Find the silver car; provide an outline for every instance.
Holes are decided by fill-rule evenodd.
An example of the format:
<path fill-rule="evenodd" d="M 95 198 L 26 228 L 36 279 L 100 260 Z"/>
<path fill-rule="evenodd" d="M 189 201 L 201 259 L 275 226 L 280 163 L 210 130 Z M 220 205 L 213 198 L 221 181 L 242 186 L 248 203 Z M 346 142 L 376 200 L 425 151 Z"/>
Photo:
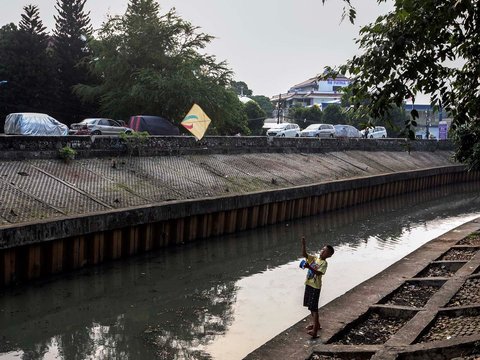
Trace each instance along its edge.
<path fill-rule="evenodd" d="M 329 124 L 312 124 L 300 132 L 300 136 L 303 137 L 310 137 L 329 138 L 333 138 L 335 135 L 335 129 L 333 125 Z"/>
<path fill-rule="evenodd" d="M 118 135 L 124 133 L 129 134 L 133 132 L 132 129 L 124 126 L 115 120 L 103 118 L 88 118 L 78 123 L 72 124 L 70 134 L 73 135 Z"/>

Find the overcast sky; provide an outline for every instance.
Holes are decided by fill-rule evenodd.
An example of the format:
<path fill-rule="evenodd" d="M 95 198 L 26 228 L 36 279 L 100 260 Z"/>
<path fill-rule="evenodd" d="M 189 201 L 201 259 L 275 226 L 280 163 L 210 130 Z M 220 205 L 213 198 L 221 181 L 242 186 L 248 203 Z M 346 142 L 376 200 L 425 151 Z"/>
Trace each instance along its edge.
<path fill-rule="evenodd" d="M 286 91 L 292 86 L 320 73 L 326 65 L 337 66 L 358 52 L 354 39 L 358 36 L 358 31 L 362 25 L 374 21 L 376 17 L 391 8 L 391 3 L 378 6 L 376 0 L 353 0 L 358 12 L 356 25 L 352 25 L 346 20 L 341 22 L 343 0 L 328 0 L 324 6 L 320 0 L 159 0 L 163 12 L 174 7 L 182 18 L 201 28 L 205 32 L 216 37 L 205 51 L 216 56 L 218 60 L 226 60 L 235 74 L 235 80 L 246 82 L 256 95 L 270 96 Z M 28 4 L 38 5 L 43 23 L 50 31 L 54 26 L 55 0 L 0 0 L 0 27 L 11 22 L 18 23 L 24 6 Z M 125 12 L 128 0 L 87 0 L 86 9 L 90 14 L 94 28 L 99 28 L 108 15 L 119 15 Z"/>

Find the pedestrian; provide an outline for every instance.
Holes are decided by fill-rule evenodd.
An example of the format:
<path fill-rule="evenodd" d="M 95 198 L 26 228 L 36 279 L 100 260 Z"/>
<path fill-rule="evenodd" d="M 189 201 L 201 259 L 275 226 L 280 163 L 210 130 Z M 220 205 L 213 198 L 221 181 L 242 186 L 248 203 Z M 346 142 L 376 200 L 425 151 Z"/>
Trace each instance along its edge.
<path fill-rule="evenodd" d="M 326 260 L 334 254 L 334 248 L 330 245 L 324 246 L 320 252 L 319 257 L 313 255 L 309 255 L 306 250 L 306 241 L 304 235 L 301 240 L 302 248 L 302 255 L 306 261 L 303 267 L 308 270 L 305 282 L 305 289 L 303 305 L 311 312 L 312 323 L 307 326 L 307 332 L 313 339 L 318 338 L 318 332 L 321 328 L 319 317 L 318 308 L 320 292 L 322 284 L 322 277 L 326 272 L 328 264 Z"/>

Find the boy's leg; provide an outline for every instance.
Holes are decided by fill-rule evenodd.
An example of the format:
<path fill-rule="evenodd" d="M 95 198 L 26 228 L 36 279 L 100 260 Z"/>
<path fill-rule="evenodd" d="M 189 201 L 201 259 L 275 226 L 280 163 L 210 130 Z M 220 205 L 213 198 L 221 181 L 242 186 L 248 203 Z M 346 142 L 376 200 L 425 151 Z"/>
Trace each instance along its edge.
<path fill-rule="evenodd" d="M 318 337 L 317 334 L 320 328 L 319 319 L 319 315 L 318 311 L 311 311 L 312 319 L 313 322 L 311 330 L 310 329 L 307 333 L 313 337 L 311 338 L 316 338 Z"/>

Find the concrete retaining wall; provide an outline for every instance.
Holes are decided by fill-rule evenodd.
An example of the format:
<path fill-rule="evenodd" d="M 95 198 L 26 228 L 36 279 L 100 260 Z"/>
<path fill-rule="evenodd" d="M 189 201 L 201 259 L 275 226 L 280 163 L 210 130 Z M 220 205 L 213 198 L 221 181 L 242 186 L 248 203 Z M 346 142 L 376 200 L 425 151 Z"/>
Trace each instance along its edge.
<path fill-rule="evenodd" d="M 320 139 L 294 138 L 240 137 L 220 137 L 210 136 L 198 141 L 189 136 L 152 136 L 142 140 L 132 141 L 128 144 L 119 137 L 107 136 L 77 136 L 55 137 L 0 136 L 0 160 L 41 159 L 47 159 L 58 158 L 58 150 L 63 147 L 68 146 L 76 150 L 78 158 L 105 157 L 131 155 L 153 156 L 164 155 L 205 154 L 232 154 L 243 153 L 276 152 L 296 153 L 301 152 L 311 153 L 354 150 L 363 151 L 422 151 L 453 150 L 453 146 L 450 141 L 391 139 Z"/>
<path fill-rule="evenodd" d="M 5 286 L 51 274 L 128 256 L 166 246 L 258 227 L 288 220 L 317 214 L 373 200 L 447 184 L 480 180 L 480 172 L 466 172 L 463 166 L 448 166 L 440 168 L 412 171 L 336 181 L 325 183 L 239 195 L 177 202 L 111 211 L 26 224 L 5 226 L 0 229 L 0 286 Z"/>

